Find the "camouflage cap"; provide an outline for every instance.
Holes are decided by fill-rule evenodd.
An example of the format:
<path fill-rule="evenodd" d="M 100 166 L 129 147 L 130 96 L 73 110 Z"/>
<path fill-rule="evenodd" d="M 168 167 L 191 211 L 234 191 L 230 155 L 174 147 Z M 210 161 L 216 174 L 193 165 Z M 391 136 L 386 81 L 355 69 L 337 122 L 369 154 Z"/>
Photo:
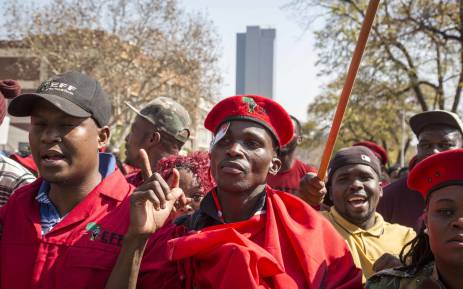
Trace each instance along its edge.
<path fill-rule="evenodd" d="M 137 109 L 128 103 L 126 102 L 127 105 L 140 116 L 147 120 L 154 125 L 160 130 L 174 137 L 178 140 L 184 143 L 187 141 L 190 135 L 190 129 L 191 121 L 187 110 L 180 104 L 171 98 L 165 97 L 157 97 L 140 110 Z"/>

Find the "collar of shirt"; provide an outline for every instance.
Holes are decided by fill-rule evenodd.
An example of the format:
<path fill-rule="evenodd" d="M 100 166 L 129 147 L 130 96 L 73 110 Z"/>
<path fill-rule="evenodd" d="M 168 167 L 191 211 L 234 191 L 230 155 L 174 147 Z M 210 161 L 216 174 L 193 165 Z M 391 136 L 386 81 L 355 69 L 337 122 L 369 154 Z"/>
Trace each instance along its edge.
<path fill-rule="evenodd" d="M 210 226 L 225 224 L 219 216 L 217 209 L 211 192 L 209 192 L 203 199 L 198 210 L 191 215 L 178 217 L 174 222 L 177 225 L 185 225 L 189 230 L 194 231 L 198 231 Z M 266 205 L 266 189 L 260 195 L 255 207 L 253 210 L 253 216 L 265 213 Z"/>
<path fill-rule="evenodd" d="M 209 192 L 204 198 L 201 203 L 200 206 L 200 211 L 210 217 L 222 223 L 221 219 L 218 214 L 218 209 L 216 206 L 211 192 Z M 253 210 L 252 211 L 252 216 L 257 215 L 265 213 L 266 197 L 266 192 L 264 188 L 264 191 L 260 194 L 257 202 Z"/>
<path fill-rule="evenodd" d="M 40 208 L 40 216 L 41 222 L 42 234 L 46 234 L 57 224 L 65 217 L 61 216 L 58 210 L 49 198 L 48 194 L 50 187 L 49 183 L 43 180 L 38 191 L 37 195 L 35 199 L 39 202 Z M 103 179 L 112 173 L 116 168 L 116 160 L 112 154 L 104 153 L 99 153 L 99 171 Z"/>
<path fill-rule="evenodd" d="M 330 213 L 336 223 L 352 235 L 357 234 L 368 234 L 376 237 L 380 237 L 384 232 L 384 220 L 382 216 L 375 211 L 375 222 L 373 226 L 367 230 L 365 230 L 350 222 L 340 215 L 337 211 L 334 206 L 332 206 L 329 213 Z"/>

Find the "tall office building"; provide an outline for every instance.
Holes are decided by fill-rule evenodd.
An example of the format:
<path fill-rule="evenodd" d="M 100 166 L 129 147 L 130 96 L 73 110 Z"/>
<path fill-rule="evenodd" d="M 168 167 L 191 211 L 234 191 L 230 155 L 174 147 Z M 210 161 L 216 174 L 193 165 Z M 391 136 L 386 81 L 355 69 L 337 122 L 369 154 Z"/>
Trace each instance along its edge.
<path fill-rule="evenodd" d="M 256 94 L 268 97 L 273 99 L 274 63 L 274 42 L 276 33 L 275 29 L 262 29 L 258 26 L 247 26 L 246 33 L 237 33 L 236 83 L 236 94 Z"/>

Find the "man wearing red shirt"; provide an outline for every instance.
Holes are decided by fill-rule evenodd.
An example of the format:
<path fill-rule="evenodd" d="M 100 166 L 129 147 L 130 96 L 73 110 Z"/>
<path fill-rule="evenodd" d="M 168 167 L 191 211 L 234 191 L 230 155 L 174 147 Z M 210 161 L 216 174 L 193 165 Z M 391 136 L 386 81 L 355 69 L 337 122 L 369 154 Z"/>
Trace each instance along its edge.
<path fill-rule="evenodd" d="M 241 288 L 251 289 L 264 288 L 282 289 L 323 288 L 352 289 L 362 288 L 360 271 L 356 269 L 346 243 L 330 224 L 312 208 L 293 195 L 275 190 L 266 184 L 268 174 L 276 174 L 282 163 L 277 157 L 277 150 L 291 141 L 293 137 L 293 126 L 288 114 L 280 105 L 268 98 L 251 95 L 228 97 L 217 104 L 209 113 L 205 121 L 205 127 L 215 134 L 210 150 L 212 176 L 218 185 L 205 196 L 198 210 L 187 218 L 161 228 L 173 205 L 173 198 L 160 199 L 148 190 L 142 191 L 143 185 L 132 195 L 130 224 L 120 256 L 107 285 L 107 289 L 139 287 L 165 289 L 196 288 L 200 289 L 213 288 L 218 289 Z M 156 232 L 151 241 L 146 242 L 152 232 Z"/>
<path fill-rule="evenodd" d="M 30 148 L 41 177 L 34 182 L 16 191 L 5 206 L 0 209 L 0 223 L 2 227 L 2 233 L 0 241 L 0 289 L 26 289 L 103 288 L 120 251 L 129 223 L 130 204 L 129 195 L 134 190 L 117 168 L 115 158 L 109 154 L 99 153 L 98 150 L 106 145 L 110 134 L 108 124 L 111 114 L 111 103 L 98 82 L 78 72 L 68 72 L 56 76 L 42 83 L 36 93 L 20 95 L 10 103 L 9 114 L 16 116 L 31 116 L 31 128 L 29 134 Z M 151 186 L 151 192 L 156 193 L 156 189 Z"/>
<path fill-rule="evenodd" d="M 301 178 L 307 173 L 311 172 L 316 174 L 317 170 L 315 168 L 308 165 L 297 159 L 295 152 L 297 147 L 302 141 L 302 128 L 300 123 L 294 116 L 290 116 L 295 128 L 293 137 L 289 144 L 281 148 L 278 154 L 278 158 L 282 161 L 282 166 L 276 175 L 269 175 L 266 183 L 273 188 L 282 191 L 294 194 L 298 193 Z"/>

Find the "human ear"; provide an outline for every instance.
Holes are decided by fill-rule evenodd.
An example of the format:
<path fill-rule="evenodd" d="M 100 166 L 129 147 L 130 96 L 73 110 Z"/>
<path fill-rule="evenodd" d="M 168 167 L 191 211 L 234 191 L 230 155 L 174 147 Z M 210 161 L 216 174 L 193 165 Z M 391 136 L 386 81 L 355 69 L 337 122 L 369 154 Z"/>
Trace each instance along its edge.
<path fill-rule="evenodd" d="M 104 126 L 104 127 L 98 129 L 98 148 L 100 149 L 104 147 L 108 144 L 110 136 L 110 130 L 108 126 Z"/>
<path fill-rule="evenodd" d="M 274 156 L 271 161 L 269 170 L 269 174 L 274 175 L 276 175 L 280 169 L 282 165 L 282 163 L 280 159 L 275 156 Z"/>

